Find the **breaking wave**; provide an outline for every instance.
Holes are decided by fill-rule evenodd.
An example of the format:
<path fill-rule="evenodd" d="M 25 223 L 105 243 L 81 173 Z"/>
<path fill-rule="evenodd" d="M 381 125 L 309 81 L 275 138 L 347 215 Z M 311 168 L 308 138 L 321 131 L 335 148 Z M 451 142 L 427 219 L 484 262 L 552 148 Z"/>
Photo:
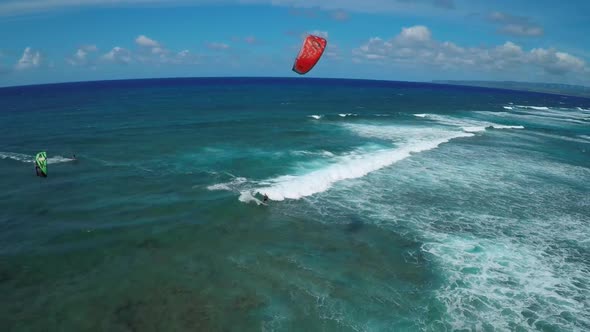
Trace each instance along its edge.
<path fill-rule="evenodd" d="M 398 146 L 391 148 L 383 148 L 368 152 L 360 151 L 335 158 L 334 163 L 319 169 L 303 175 L 287 175 L 268 180 L 269 185 L 255 189 L 249 194 L 267 194 L 271 200 L 280 201 L 287 199 L 298 199 L 328 190 L 332 186 L 337 182 L 348 179 L 359 178 L 409 157 L 413 154 L 433 149 L 455 138 L 472 136 L 472 134 L 463 132 L 432 129 L 424 130 L 420 128 L 410 127 L 361 125 L 348 125 L 347 127 L 362 136 L 385 138 L 400 142 Z"/>

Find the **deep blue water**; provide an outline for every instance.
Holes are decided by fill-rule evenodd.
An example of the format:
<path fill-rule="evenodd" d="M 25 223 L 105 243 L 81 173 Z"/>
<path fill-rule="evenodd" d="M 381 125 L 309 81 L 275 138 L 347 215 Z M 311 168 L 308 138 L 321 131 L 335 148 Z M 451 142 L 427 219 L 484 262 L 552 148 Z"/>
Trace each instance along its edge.
<path fill-rule="evenodd" d="M 555 331 L 590 330 L 590 99 L 496 89 L 398 82 L 319 79 L 243 78 L 206 78 L 90 82 L 5 88 L 0 93 L 0 331 L 196 331 L 280 331 L 295 330 L 328 331 L 468 330 Z M 48 178 L 36 178 L 32 160 L 37 151 L 48 152 Z M 267 205 L 260 204 L 263 193 L 271 197 Z"/>

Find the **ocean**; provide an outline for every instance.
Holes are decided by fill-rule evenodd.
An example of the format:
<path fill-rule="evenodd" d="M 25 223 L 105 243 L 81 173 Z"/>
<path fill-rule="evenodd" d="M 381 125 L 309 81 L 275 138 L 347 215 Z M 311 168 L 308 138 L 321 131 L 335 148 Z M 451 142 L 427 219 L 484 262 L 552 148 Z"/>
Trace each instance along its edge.
<path fill-rule="evenodd" d="M 90 82 L 2 88 L 0 96 L 0 331 L 590 331 L 590 99 L 496 89 L 418 83 L 304 78 L 189 78 Z M 36 177 L 32 159 L 39 150 L 48 152 L 48 178 Z"/>

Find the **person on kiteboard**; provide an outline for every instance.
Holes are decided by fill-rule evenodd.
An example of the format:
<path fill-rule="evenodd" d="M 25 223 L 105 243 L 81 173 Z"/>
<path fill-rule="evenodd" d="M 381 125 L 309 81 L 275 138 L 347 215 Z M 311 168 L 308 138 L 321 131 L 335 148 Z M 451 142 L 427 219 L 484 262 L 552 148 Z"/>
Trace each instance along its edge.
<path fill-rule="evenodd" d="M 44 173 L 43 172 L 39 166 L 36 160 L 34 161 L 36 174 L 37 176 L 46 177 L 48 176 Z"/>
<path fill-rule="evenodd" d="M 267 194 L 264 194 L 263 198 L 263 202 L 267 202 L 269 198 L 268 198 Z"/>

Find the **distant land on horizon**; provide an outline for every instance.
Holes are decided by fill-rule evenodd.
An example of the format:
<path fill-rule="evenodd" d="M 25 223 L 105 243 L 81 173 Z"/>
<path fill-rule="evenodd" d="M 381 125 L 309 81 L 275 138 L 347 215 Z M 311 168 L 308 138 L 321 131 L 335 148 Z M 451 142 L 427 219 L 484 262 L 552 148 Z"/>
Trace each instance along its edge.
<path fill-rule="evenodd" d="M 506 81 L 489 81 L 467 80 L 433 80 L 431 83 L 470 86 L 483 87 L 505 89 L 556 94 L 574 96 L 579 97 L 590 98 L 590 87 L 576 85 L 572 85 L 556 83 L 542 83 L 528 82 Z"/>

